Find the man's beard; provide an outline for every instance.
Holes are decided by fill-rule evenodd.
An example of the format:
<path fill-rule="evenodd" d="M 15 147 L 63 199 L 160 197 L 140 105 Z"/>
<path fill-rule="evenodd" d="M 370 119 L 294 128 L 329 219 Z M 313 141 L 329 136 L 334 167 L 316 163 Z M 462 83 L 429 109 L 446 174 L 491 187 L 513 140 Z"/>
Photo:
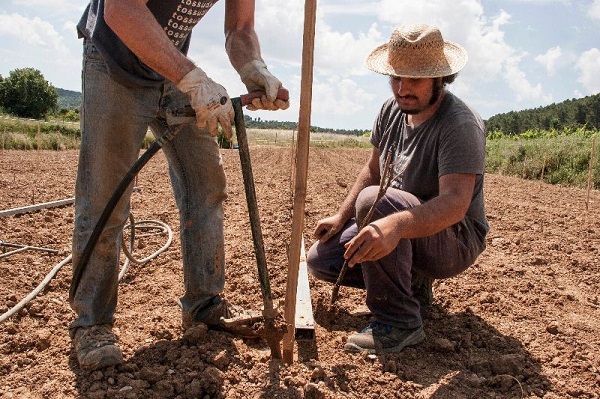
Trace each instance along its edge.
<path fill-rule="evenodd" d="M 443 86 L 441 79 L 435 79 L 432 86 L 432 91 L 430 99 L 427 104 L 430 106 L 437 102 L 442 92 Z M 415 115 L 420 113 L 426 109 L 422 108 L 402 109 L 401 107 L 401 111 L 406 114 Z"/>
<path fill-rule="evenodd" d="M 430 100 L 428 104 L 431 105 L 435 104 L 438 100 L 442 92 L 443 85 L 441 79 L 435 79 L 433 84 L 432 91 L 432 95 Z"/>

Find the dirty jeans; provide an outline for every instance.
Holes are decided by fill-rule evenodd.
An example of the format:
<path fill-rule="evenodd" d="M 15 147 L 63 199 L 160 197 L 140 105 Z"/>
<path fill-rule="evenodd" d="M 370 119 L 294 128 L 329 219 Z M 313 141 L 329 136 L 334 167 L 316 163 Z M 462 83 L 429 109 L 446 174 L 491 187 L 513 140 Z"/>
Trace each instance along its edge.
<path fill-rule="evenodd" d="M 391 253 L 376 261 L 363 262 L 348 270 L 341 285 L 359 288 L 366 288 L 366 304 L 377 321 L 405 329 L 415 328 L 422 324 L 419 302 L 413 295 L 411 287 L 412 273 L 419 273 L 423 276 L 436 279 L 452 277 L 460 273 L 473 264 L 482 249 L 469 249 L 478 246 L 468 245 L 475 237 L 462 221 L 432 236 L 413 239 L 401 239 L 398 245 Z M 356 202 L 356 217 L 348 221 L 342 230 L 324 243 L 316 242 L 310 248 L 307 257 L 307 266 L 310 273 L 319 279 L 334 283 L 336 282 L 344 262 L 344 244 L 356 236 L 358 229 L 356 221 L 362 221 L 377 196 L 379 187 L 372 186 L 363 189 Z M 378 204 L 372 220 L 403 210 L 413 208 L 422 202 L 409 192 L 389 188 Z"/>
<path fill-rule="evenodd" d="M 165 116 L 165 109 L 182 107 L 188 103 L 187 97 L 170 83 L 152 87 L 126 87 L 110 78 L 105 64 L 93 45 L 86 43 L 84 47 L 83 68 L 83 96 L 81 112 L 81 126 L 82 136 L 75 192 L 75 221 L 72 246 L 74 266 L 78 261 L 99 217 L 118 184 L 138 158 L 148 126 L 157 138 L 167 130 L 159 118 Z M 184 125 L 172 142 L 167 142 L 162 149 L 169 163 L 169 174 L 179 214 L 181 246 L 185 292 L 180 300 L 184 317 L 192 317 L 224 289 L 224 257 L 223 202 L 226 198 L 226 180 L 218 145 L 206 130 L 199 130 L 193 123 Z M 100 324 L 113 323 L 117 300 L 120 246 L 123 228 L 130 211 L 129 201 L 132 190 L 131 185 L 113 211 L 86 267 L 75 294 L 69 301 L 77 316 L 69 328 Z"/>

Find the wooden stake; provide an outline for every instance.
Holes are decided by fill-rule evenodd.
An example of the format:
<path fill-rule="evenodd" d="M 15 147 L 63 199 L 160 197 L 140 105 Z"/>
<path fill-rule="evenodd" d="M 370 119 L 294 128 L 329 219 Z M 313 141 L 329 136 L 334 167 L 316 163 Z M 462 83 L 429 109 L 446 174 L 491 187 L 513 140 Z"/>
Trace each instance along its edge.
<path fill-rule="evenodd" d="M 300 252 L 304 223 L 304 218 L 310 135 L 310 124 L 314 55 L 314 44 L 317 0 L 305 0 L 305 13 L 301 79 L 300 107 L 298 129 L 298 136 L 295 184 L 293 207 L 292 228 L 290 248 L 288 256 L 288 272 L 285 305 L 285 317 L 288 329 L 283 339 L 283 361 L 289 364 L 293 362 L 295 329 L 295 314 Z"/>
<path fill-rule="evenodd" d="M 586 211 L 588 210 L 589 206 L 589 201 L 591 186 L 593 174 L 593 169 L 595 154 L 595 137 L 593 137 L 592 141 L 590 158 L 589 165 L 588 177 L 587 188 L 586 207 Z"/>

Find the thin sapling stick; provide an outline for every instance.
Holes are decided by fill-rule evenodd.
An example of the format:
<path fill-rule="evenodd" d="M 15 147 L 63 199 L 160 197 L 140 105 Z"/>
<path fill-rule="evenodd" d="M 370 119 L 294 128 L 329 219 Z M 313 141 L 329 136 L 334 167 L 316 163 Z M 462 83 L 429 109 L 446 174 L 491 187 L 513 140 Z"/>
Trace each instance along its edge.
<path fill-rule="evenodd" d="M 387 155 L 383 170 L 383 175 L 381 176 L 379 188 L 377 196 L 364 219 L 360 223 L 358 227 L 358 232 L 359 232 L 370 223 L 377 205 L 388 189 L 393 181 L 399 177 L 402 176 L 406 168 L 406 164 L 395 176 L 393 173 L 395 168 L 391 161 L 392 155 L 395 151 L 392 147 Z M 344 279 L 348 269 L 348 260 L 345 260 L 343 264 L 335 284 L 333 288 L 330 302 L 330 306 L 332 306 L 338 298 L 340 286 Z"/>

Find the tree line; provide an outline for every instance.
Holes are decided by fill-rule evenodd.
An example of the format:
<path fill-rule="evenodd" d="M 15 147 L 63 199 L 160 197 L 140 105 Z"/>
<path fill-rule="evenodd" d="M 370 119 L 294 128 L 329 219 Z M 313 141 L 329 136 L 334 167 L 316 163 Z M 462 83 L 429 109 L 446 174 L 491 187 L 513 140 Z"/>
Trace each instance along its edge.
<path fill-rule="evenodd" d="M 533 109 L 518 111 L 513 111 L 496 115 L 491 117 L 485 122 L 488 133 L 500 132 L 506 135 L 520 135 L 529 131 L 539 130 L 543 130 L 547 131 L 552 130 L 557 131 L 582 129 L 595 130 L 600 130 L 600 94 L 583 97 L 585 98 L 567 100 L 560 103 L 554 103 L 550 105 Z"/>
<path fill-rule="evenodd" d="M 255 118 L 245 114 L 244 119 L 246 127 L 251 128 L 275 130 L 297 130 L 298 126 L 298 122 L 267 120 L 263 120 L 259 117 Z M 362 136 L 370 133 L 370 130 L 358 129 L 341 129 L 323 128 L 315 126 L 311 126 L 309 130 L 313 133 L 329 133 L 353 136 Z"/>

